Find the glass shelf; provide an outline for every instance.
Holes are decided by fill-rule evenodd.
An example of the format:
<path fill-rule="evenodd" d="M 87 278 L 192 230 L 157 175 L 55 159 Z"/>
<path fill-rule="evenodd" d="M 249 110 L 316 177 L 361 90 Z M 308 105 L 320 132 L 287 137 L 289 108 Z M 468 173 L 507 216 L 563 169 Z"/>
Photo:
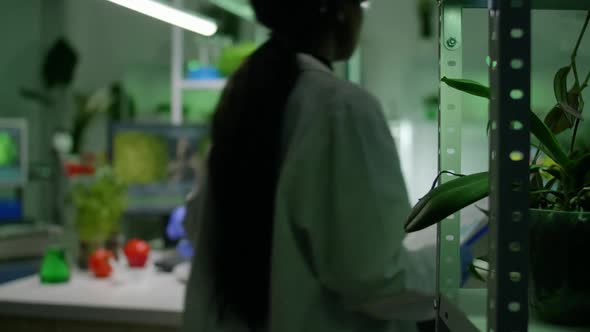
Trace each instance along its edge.
<path fill-rule="evenodd" d="M 463 289 L 459 291 L 457 305 L 452 304 L 449 300 L 443 298 L 441 301 L 441 319 L 450 327 L 452 331 L 473 332 L 486 331 L 486 310 L 485 306 L 487 297 L 487 289 Z M 587 332 L 589 327 L 572 327 L 552 325 L 540 321 L 534 317 L 529 317 L 529 332 Z"/>

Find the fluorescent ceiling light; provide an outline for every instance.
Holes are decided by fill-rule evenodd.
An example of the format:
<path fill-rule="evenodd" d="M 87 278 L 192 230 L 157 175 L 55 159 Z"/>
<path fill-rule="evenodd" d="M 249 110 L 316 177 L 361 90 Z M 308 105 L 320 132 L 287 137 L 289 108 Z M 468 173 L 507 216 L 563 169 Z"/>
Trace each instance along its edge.
<path fill-rule="evenodd" d="M 196 33 L 206 36 L 212 36 L 217 32 L 218 26 L 213 20 L 205 18 L 180 10 L 168 5 L 160 3 L 154 0 L 106 0 L 108 1 L 154 18 Z"/>

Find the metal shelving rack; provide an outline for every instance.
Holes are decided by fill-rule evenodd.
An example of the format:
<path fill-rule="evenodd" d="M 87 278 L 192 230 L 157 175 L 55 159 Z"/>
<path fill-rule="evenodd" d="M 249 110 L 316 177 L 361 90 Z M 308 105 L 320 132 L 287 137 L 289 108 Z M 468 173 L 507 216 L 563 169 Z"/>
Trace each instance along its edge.
<path fill-rule="evenodd" d="M 220 90 L 224 88 L 227 80 L 223 78 L 218 79 L 204 80 L 189 80 L 185 79 L 183 70 L 184 66 L 184 53 L 185 49 L 184 44 L 184 29 L 177 27 L 172 27 L 171 78 L 171 123 L 175 125 L 180 125 L 184 122 L 182 110 L 182 104 L 184 91 L 191 90 Z M 184 8 L 184 0 L 173 0 L 173 5 L 178 8 Z"/>
<path fill-rule="evenodd" d="M 489 12 L 489 42 L 491 62 L 490 71 L 491 92 L 490 115 L 491 124 L 490 139 L 490 238 L 489 245 L 490 261 L 488 285 L 487 290 L 461 290 L 459 286 L 461 279 L 460 258 L 460 217 L 459 212 L 438 225 L 438 265 L 437 332 L 466 332 L 477 331 L 500 332 L 583 331 L 571 328 L 551 327 L 529 318 L 528 305 L 528 190 L 530 138 L 529 115 L 531 99 L 531 10 L 590 10 L 590 0 L 439 0 L 440 16 L 440 77 L 462 78 L 462 17 L 464 8 L 487 8 Z M 439 170 L 450 170 L 461 173 L 461 139 L 462 93 L 443 85 L 440 89 L 439 134 Z M 451 177 L 443 176 L 441 182 L 449 181 Z"/>

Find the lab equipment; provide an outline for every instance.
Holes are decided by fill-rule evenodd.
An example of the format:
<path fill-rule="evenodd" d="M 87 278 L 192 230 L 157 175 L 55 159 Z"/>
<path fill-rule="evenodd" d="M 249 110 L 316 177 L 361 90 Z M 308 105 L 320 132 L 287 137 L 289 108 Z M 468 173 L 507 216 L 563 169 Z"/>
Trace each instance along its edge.
<path fill-rule="evenodd" d="M 20 188 L 27 183 L 28 171 L 27 136 L 27 122 L 23 119 L 0 119 L 0 187 Z"/>
<path fill-rule="evenodd" d="M 41 265 L 40 274 L 41 282 L 46 284 L 61 283 L 67 282 L 70 278 L 70 269 L 68 265 L 64 249 L 59 247 L 49 247 L 46 252 Z"/>
<path fill-rule="evenodd" d="M 208 138 L 208 128 L 204 126 L 139 125 L 135 124 L 117 124 L 112 126 L 110 138 L 110 157 L 112 161 L 115 173 L 120 179 L 129 184 L 128 206 L 127 213 L 156 214 L 166 215 L 172 212 L 174 208 L 184 203 L 187 195 L 198 185 L 197 181 L 203 162 L 200 158 L 198 148 L 202 140 Z"/>
<path fill-rule="evenodd" d="M 27 125 L 25 119 L 0 119 L 0 224 L 5 223 L 19 222 L 23 219 L 22 190 L 27 182 L 28 175 L 27 140 Z"/>

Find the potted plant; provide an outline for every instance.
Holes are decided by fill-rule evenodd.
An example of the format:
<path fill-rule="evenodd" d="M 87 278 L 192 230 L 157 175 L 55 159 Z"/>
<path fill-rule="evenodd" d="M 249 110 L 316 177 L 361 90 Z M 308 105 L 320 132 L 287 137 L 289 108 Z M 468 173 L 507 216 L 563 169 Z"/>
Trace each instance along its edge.
<path fill-rule="evenodd" d="M 579 76 L 576 60 L 579 48 L 590 19 L 589 13 L 568 66 L 558 69 L 554 79 L 554 91 L 557 102 L 543 121 L 534 113 L 530 111 L 531 133 L 535 137 L 534 148 L 538 149 L 530 164 L 530 266 L 531 274 L 530 305 L 532 310 L 540 319 L 554 323 L 572 325 L 590 325 L 590 284 L 587 279 L 590 272 L 587 256 L 587 243 L 590 239 L 590 152 L 576 148 L 576 140 L 584 106 L 583 91 L 589 86 L 590 74 Z M 439 222 L 460 210 L 489 195 L 489 178 L 486 172 L 465 176 L 460 176 L 433 189 L 414 207 L 406 223 L 406 231 L 411 232 L 423 229 Z M 443 82 L 451 87 L 475 96 L 490 98 L 490 88 L 473 81 L 443 78 Z M 564 148 L 558 141 L 558 135 L 570 134 L 568 149 Z M 574 84 L 567 84 L 570 77 Z"/>
<path fill-rule="evenodd" d="M 75 217 L 74 222 L 78 235 L 80 243 L 80 251 L 78 257 L 78 264 L 80 268 L 86 269 L 88 265 L 87 261 L 89 256 L 97 249 L 104 247 L 115 252 L 117 245 L 115 240 L 119 232 L 120 220 L 126 206 L 127 186 L 118 179 L 110 169 L 106 168 L 98 172 L 95 179 L 74 185 L 71 192 L 71 198 L 75 208 Z"/>

